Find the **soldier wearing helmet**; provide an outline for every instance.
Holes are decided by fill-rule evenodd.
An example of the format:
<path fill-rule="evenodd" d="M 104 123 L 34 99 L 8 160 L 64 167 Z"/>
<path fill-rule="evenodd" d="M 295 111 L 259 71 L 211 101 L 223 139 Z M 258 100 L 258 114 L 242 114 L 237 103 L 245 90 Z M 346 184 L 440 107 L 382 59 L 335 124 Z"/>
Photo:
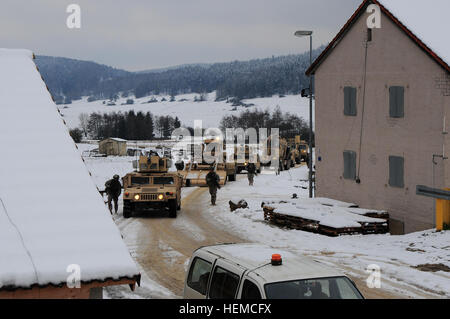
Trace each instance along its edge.
<path fill-rule="evenodd" d="M 211 203 L 214 207 L 216 204 L 216 202 L 217 190 L 220 189 L 220 184 L 219 186 L 220 179 L 219 175 L 215 172 L 215 166 L 214 164 L 210 166 L 210 171 L 206 176 L 206 183 L 209 189 L 209 190 L 211 197 Z"/>
<path fill-rule="evenodd" d="M 115 214 L 116 213 L 117 215 L 118 207 L 118 199 L 121 193 L 122 186 L 119 180 L 119 175 L 115 174 L 112 179 L 108 180 L 105 184 L 105 192 L 107 193 L 108 199 L 108 207 L 112 215 L 112 201 L 114 201 Z"/>

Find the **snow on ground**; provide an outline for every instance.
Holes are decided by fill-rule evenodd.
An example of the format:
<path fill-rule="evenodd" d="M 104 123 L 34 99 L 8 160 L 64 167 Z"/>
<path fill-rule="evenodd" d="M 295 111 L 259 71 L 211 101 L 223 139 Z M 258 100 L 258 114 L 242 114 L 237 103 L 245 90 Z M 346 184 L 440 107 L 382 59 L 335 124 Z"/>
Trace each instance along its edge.
<path fill-rule="evenodd" d="M 131 291 L 128 286 L 118 286 L 108 287 L 104 289 L 104 298 L 109 299 L 132 299 L 161 298 L 165 299 L 178 297 L 169 290 L 150 278 L 142 268 L 137 263 L 141 277 L 141 285 L 136 287 L 135 291 Z M 105 182 L 115 174 L 119 174 L 121 177 L 133 170 L 132 162 L 136 157 L 120 157 L 111 156 L 107 157 L 84 157 L 85 162 L 87 169 L 91 174 L 96 186 L 99 190 L 103 190 Z M 164 251 L 163 256 L 167 262 L 172 263 L 179 253 L 163 242 L 160 242 L 160 248 Z M 195 224 L 180 225 L 180 231 L 190 232 L 194 229 L 201 242 L 202 239 L 201 230 L 196 228 Z M 91 150 L 99 146 L 96 144 L 77 144 L 80 154 L 87 150 Z M 182 198 L 187 196 L 196 189 L 196 187 L 182 188 Z M 131 236 L 137 236 L 137 232 L 127 229 L 126 233 L 129 241 L 136 240 Z M 121 215 L 113 215 L 114 221 L 119 224 L 124 221 Z M 129 247 L 131 255 L 135 257 L 136 253 L 133 247 Z M 119 199 L 120 213 L 122 205 L 122 195 Z"/>
<path fill-rule="evenodd" d="M 424 264 L 442 264 L 450 267 L 450 232 L 437 232 L 430 230 L 401 236 L 381 235 L 359 235 L 331 237 L 303 231 L 282 229 L 276 226 L 268 224 L 264 219 L 261 203 L 273 200 L 287 200 L 291 198 L 293 193 L 306 200 L 308 196 L 307 183 L 307 166 L 281 172 L 279 177 L 269 174 L 261 174 L 256 177 L 254 187 L 249 187 L 246 178 L 240 178 L 237 182 L 229 183 L 218 192 L 218 203 L 217 207 L 207 206 L 204 212 L 207 216 L 228 227 L 250 241 L 271 245 L 275 247 L 282 248 L 301 254 L 313 255 L 316 259 L 342 269 L 349 267 L 363 273 L 370 264 L 378 264 L 381 268 L 382 279 L 387 278 L 394 282 L 399 282 L 426 290 L 431 290 L 438 296 L 450 297 L 450 273 L 441 271 L 433 273 L 420 271 L 411 267 Z M 231 199 L 237 200 L 244 199 L 249 203 L 249 209 L 240 209 L 234 212 L 230 212 L 228 202 Z"/>
<path fill-rule="evenodd" d="M 436 232 L 431 230 L 401 236 L 381 235 L 362 235 L 342 236 L 335 238 L 302 231 L 281 229 L 264 221 L 261 202 L 289 200 L 294 192 L 307 205 L 309 201 L 308 194 L 307 167 L 303 166 L 283 172 L 278 177 L 266 171 L 256 177 L 254 187 L 249 187 L 246 176 L 241 174 L 236 182 L 229 182 L 218 191 L 218 207 L 205 206 L 204 214 L 209 218 L 237 233 L 250 242 L 266 244 L 291 251 L 297 254 L 312 255 L 316 259 L 331 266 L 339 268 L 349 274 L 358 277 L 365 276 L 366 267 L 374 263 L 381 267 L 382 287 L 393 291 L 397 289 L 391 285 L 397 282 L 424 290 L 433 292 L 438 296 L 450 297 L 450 273 L 441 271 L 433 273 L 420 271 L 411 267 L 424 264 L 442 264 L 450 267 L 450 232 Z M 99 158 L 85 158 L 85 163 L 99 189 L 103 189 L 105 181 L 117 173 L 122 176 L 132 170 L 132 161 L 134 157 L 101 157 Z M 170 293 L 152 280 L 144 278 L 143 290 L 138 290 L 134 293 L 125 289 L 108 290 L 111 298 L 128 297 L 162 297 L 171 298 Z M 248 202 L 250 209 L 241 209 L 231 214 L 228 203 L 230 199 L 237 201 L 242 198 Z M 202 231 L 194 224 L 182 224 L 180 231 L 198 234 L 198 241 L 202 240 Z M 349 205 L 328 199 L 318 198 L 317 203 L 332 204 L 338 207 Z M 197 188 L 191 187 L 181 189 L 183 198 Z M 170 247 L 166 247 L 168 263 L 174 257 Z M 93 146 L 78 144 L 80 152 Z M 399 292 L 408 295 L 406 291 Z M 383 278 L 390 280 L 383 282 Z M 210 196 L 206 191 L 205 196 Z"/>
<path fill-rule="evenodd" d="M 133 97 L 117 99 L 115 107 L 106 105 L 108 101 L 103 104 L 103 100 L 88 102 L 86 97 L 71 104 L 58 106 L 69 128 L 79 127 L 79 115 L 83 113 L 90 114 L 96 112 L 102 113 L 135 111 L 150 112 L 154 115 L 160 116 L 163 115 L 178 116 L 184 126 L 194 126 L 194 120 L 203 120 L 203 127 L 218 127 L 223 116 L 233 114 L 237 115 L 244 110 L 254 110 L 256 109 L 273 111 L 278 105 L 283 112 L 295 113 L 306 120 L 309 118 L 309 100 L 298 95 L 290 95 L 280 98 L 277 94 L 269 98 L 259 98 L 246 100 L 242 101 L 247 104 L 256 104 L 248 108 L 241 106 L 234 108 L 232 104 L 225 101 L 215 102 L 215 92 L 208 94 L 208 100 L 203 102 L 194 102 L 195 93 L 176 96 L 176 101 L 169 103 L 170 97 L 168 96 L 155 96 L 159 102 L 143 104 L 141 103 L 149 101 L 151 97 L 145 97 L 137 99 Z M 134 99 L 134 105 L 120 105 L 130 98 Z M 168 101 L 161 102 L 162 97 Z M 189 101 L 179 101 L 186 98 Z"/>

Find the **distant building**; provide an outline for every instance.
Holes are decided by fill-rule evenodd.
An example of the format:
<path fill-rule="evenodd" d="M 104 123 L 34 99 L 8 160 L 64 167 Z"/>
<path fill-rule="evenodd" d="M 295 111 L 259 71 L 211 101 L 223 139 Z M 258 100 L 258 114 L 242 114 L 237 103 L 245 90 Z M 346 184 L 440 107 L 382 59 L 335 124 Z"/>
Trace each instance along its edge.
<path fill-rule="evenodd" d="M 0 157 L 0 298 L 102 298 L 102 287 L 120 285 L 129 285 L 134 288 L 140 277 L 138 270 L 117 228 L 94 185 L 61 117 L 33 61 L 34 55 L 29 51 L 0 49 L 0 95 L 1 99 L 0 116 L 0 149 L 8 149 Z"/>
<path fill-rule="evenodd" d="M 127 141 L 123 139 L 119 138 L 108 138 L 99 142 L 99 152 L 100 154 L 104 154 L 110 156 L 126 156 L 127 154 Z"/>
<path fill-rule="evenodd" d="M 315 76 L 316 195 L 359 204 L 362 207 L 387 210 L 392 218 L 390 224 L 392 233 L 403 233 L 433 228 L 435 224 L 435 200 L 416 195 L 416 184 L 442 189 L 450 185 L 450 134 L 450 62 L 450 46 L 449 39 L 450 21 L 447 17 L 450 7 L 449 0 L 435 0 L 428 2 L 416 0 L 374 1 L 365 0 L 307 72 Z M 369 30 L 367 22 L 370 15 L 367 11 L 370 4 L 379 5 L 381 16 L 381 28 Z"/>

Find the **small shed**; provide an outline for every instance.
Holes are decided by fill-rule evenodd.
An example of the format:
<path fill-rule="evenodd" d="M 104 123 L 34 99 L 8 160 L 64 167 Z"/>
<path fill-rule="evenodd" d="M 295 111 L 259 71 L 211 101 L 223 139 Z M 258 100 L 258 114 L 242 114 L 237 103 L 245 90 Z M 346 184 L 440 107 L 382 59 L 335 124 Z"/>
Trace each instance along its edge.
<path fill-rule="evenodd" d="M 123 139 L 119 138 L 108 138 L 99 142 L 99 152 L 100 154 L 104 154 L 110 156 L 126 156 L 127 154 L 127 141 Z"/>

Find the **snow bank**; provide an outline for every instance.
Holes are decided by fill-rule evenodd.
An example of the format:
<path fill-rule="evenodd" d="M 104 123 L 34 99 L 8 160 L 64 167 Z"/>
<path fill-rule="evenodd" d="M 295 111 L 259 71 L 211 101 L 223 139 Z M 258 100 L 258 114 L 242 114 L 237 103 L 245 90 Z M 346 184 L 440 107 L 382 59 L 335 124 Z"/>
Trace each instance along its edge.
<path fill-rule="evenodd" d="M 114 223 L 85 167 L 40 75 L 31 59 L 31 51 L 0 49 L 0 55 L 0 159 L 0 198 L 3 203 L 0 207 L 0 288 L 5 286 L 26 287 L 35 284 L 44 285 L 65 283 L 69 273 L 65 271 L 70 264 L 78 264 L 81 268 L 81 281 L 113 279 L 136 276 L 138 271 Z"/>

